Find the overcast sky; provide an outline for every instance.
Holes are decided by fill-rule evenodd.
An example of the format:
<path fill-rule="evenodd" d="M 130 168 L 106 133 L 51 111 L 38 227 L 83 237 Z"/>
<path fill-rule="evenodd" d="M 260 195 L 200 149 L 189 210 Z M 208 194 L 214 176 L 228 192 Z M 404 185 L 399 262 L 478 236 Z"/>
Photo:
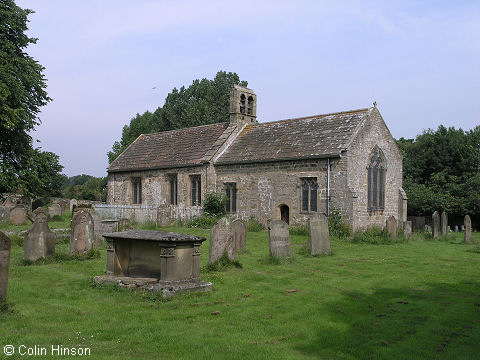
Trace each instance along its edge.
<path fill-rule="evenodd" d="M 107 153 L 115 141 L 120 139 L 122 128 L 136 114 L 162 106 L 166 96 L 174 87 L 187 86 L 195 79 L 212 79 L 218 70 L 236 72 L 256 92 L 258 99 L 257 115 L 260 122 L 369 107 L 375 101 L 393 136 L 412 138 L 427 128 L 437 128 L 440 124 L 468 130 L 480 124 L 480 1 L 445 0 L 414 1 L 247 1 L 59 0 L 16 0 L 18 6 L 35 10 L 29 17 L 29 35 L 39 38 L 38 44 L 29 47 L 28 52 L 45 67 L 49 96 L 54 99 L 40 113 L 42 123 L 33 134 L 43 149 L 58 154 L 66 175 L 87 174 L 97 176 L 106 176 Z"/>

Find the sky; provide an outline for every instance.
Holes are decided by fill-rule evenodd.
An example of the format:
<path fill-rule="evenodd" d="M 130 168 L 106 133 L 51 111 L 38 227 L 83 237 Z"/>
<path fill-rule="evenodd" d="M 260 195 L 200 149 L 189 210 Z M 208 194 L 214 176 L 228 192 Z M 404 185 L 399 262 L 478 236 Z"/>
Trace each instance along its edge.
<path fill-rule="evenodd" d="M 53 99 L 39 114 L 42 123 L 32 135 L 42 149 L 58 154 L 66 176 L 85 174 L 105 177 L 108 163 L 106 154 L 121 136 L 122 128 L 137 114 L 162 106 L 166 96 L 174 87 L 189 86 L 194 79 L 213 78 L 219 70 L 235 72 L 257 93 L 257 121 L 263 122 L 370 107 L 374 100 L 394 138 L 413 138 L 426 129 L 435 129 L 441 124 L 469 130 L 480 124 L 480 1 L 421 1 L 290 1 L 275 0 L 249 1 L 180 0 L 174 1 L 130 0 L 15 0 L 18 6 L 35 10 L 29 15 L 28 34 L 40 40 L 26 51 L 45 67 L 49 96 Z"/>

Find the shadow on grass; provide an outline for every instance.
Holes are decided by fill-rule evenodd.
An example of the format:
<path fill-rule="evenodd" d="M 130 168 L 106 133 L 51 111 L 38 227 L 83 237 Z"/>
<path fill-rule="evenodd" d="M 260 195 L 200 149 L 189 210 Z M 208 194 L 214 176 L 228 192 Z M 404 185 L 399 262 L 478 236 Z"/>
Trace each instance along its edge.
<path fill-rule="evenodd" d="M 67 261 L 80 261 L 91 260 L 100 258 L 100 253 L 98 249 L 93 249 L 83 254 L 78 254 L 74 255 L 64 254 L 60 253 L 53 256 L 49 256 L 33 261 L 25 259 L 21 259 L 19 262 L 19 265 L 22 266 L 43 265 L 62 262 Z"/>
<path fill-rule="evenodd" d="M 437 283 L 426 284 L 420 288 L 377 288 L 373 294 L 366 294 L 339 289 L 341 300 L 333 303 L 323 303 L 318 312 L 327 312 L 330 322 L 317 322 L 315 340 L 295 347 L 303 354 L 321 358 L 367 359 L 470 359 L 477 358 L 480 351 L 480 285 L 479 281 L 466 281 L 458 284 Z"/>

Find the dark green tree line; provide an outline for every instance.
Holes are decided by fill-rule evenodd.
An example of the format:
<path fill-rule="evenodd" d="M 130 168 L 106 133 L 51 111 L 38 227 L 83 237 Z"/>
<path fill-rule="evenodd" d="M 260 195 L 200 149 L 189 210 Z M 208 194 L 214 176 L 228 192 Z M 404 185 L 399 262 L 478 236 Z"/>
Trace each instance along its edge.
<path fill-rule="evenodd" d="M 204 79 L 195 81 L 188 87 L 174 88 L 167 96 L 163 107 L 159 107 L 153 112 L 148 111 L 131 119 L 129 124 L 123 127 L 121 140 L 114 143 L 108 155 L 109 164 L 141 134 L 151 133 L 222 122 L 229 121 L 229 101 L 230 91 L 234 84 L 245 86 L 249 84 L 245 81 L 241 81 L 236 73 L 219 71 L 213 80 Z"/>
<path fill-rule="evenodd" d="M 475 216 L 480 215 L 480 125 L 469 131 L 441 126 L 435 131 L 428 129 L 414 139 L 408 139 L 400 138 L 397 142 L 403 155 L 403 166 L 404 188 L 408 197 L 408 209 L 409 215 L 430 215 L 435 211 L 445 211 L 450 214 L 460 216 L 467 214 Z"/>

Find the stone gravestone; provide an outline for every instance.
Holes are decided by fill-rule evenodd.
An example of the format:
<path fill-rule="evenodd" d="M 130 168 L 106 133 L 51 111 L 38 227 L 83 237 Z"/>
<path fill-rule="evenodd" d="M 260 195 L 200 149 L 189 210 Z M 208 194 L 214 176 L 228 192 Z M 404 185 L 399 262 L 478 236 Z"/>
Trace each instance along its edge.
<path fill-rule="evenodd" d="M 440 234 L 440 216 L 438 212 L 436 211 L 435 211 L 432 216 L 432 235 L 434 239 L 438 238 Z"/>
<path fill-rule="evenodd" d="M 403 233 L 405 238 L 409 238 L 411 236 L 412 232 L 412 221 L 405 221 L 403 224 Z"/>
<path fill-rule="evenodd" d="M 443 211 L 441 215 L 441 232 L 442 236 L 446 236 L 448 233 L 448 217 L 445 211 Z"/>
<path fill-rule="evenodd" d="M 211 231 L 210 236 L 210 243 L 209 264 L 213 263 L 223 256 L 224 252 L 232 260 L 236 260 L 235 241 L 232 226 L 230 220 L 224 217 L 219 220 L 214 226 Z"/>
<path fill-rule="evenodd" d="M 48 256 L 53 256 L 55 253 L 55 233 L 49 229 L 48 222 L 49 214 L 45 208 L 38 208 L 32 213 L 31 217 L 33 224 L 31 228 L 26 232 L 24 240 L 24 259 L 32 261 Z"/>
<path fill-rule="evenodd" d="M 62 214 L 61 206 L 57 203 L 55 203 L 48 207 L 48 212 L 51 218 L 52 217 L 57 216 L 61 216 Z"/>
<path fill-rule="evenodd" d="M 20 225 L 24 223 L 27 219 L 27 210 L 22 206 L 18 206 L 10 210 L 10 223 L 14 225 Z"/>
<path fill-rule="evenodd" d="M 455 231 L 457 234 L 459 230 L 458 225 L 455 225 Z"/>
<path fill-rule="evenodd" d="M 10 256 L 11 242 L 9 237 L 0 231 L 0 304 L 6 301 L 8 282 L 8 274 L 9 270 Z"/>
<path fill-rule="evenodd" d="M 68 204 L 69 206 L 69 202 L 66 200 L 62 199 L 58 201 L 59 206 L 60 204 L 62 214 L 64 213 L 67 207 Z"/>
<path fill-rule="evenodd" d="M 394 239 L 396 239 L 397 235 L 397 222 L 394 216 L 392 215 L 388 217 L 388 218 L 386 221 L 386 228 L 389 235 Z"/>
<path fill-rule="evenodd" d="M 290 242 L 288 225 L 284 221 L 280 220 L 270 220 L 268 223 L 269 245 L 270 249 L 270 256 L 280 258 L 290 257 Z"/>
<path fill-rule="evenodd" d="M 236 250 L 245 250 L 246 248 L 246 243 L 247 231 L 246 226 L 242 220 L 238 219 L 237 219 L 232 222 L 232 228 Z"/>
<path fill-rule="evenodd" d="M 328 218 L 323 214 L 316 214 L 308 218 L 308 232 L 309 234 L 307 247 L 311 255 L 317 255 L 319 254 L 330 255 L 331 253 L 328 224 Z"/>
<path fill-rule="evenodd" d="M 464 243 L 471 244 L 472 242 L 472 231 L 471 220 L 469 215 L 466 215 L 464 219 Z"/>
<path fill-rule="evenodd" d="M 81 254 L 87 252 L 91 250 L 95 241 L 94 228 L 94 221 L 90 213 L 87 209 L 82 209 L 75 212 L 72 218 L 71 223 L 70 254 Z"/>
<path fill-rule="evenodd" d="M 74 204 L 75 206 L 79 204 L 78 203 L 76 199 L 71 199 L 70 202 L 70 212 L 73 212 L 73 210 Z"/>
<path fill-rule="evenodd" d="M 0 222 L 7 222 L 9 220 L 9 216 L 7 208 L 2 205 L 0 205 Z"/>

